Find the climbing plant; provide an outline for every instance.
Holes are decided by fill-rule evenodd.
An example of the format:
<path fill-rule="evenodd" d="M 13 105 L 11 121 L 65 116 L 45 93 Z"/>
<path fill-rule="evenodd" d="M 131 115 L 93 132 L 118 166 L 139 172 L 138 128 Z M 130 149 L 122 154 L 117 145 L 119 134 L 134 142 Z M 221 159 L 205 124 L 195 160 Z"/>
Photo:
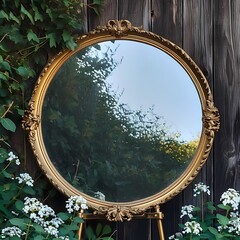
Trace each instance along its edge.
<path fill-rule="evenodd" d="M 32 84 L 40 72 L 51 56 L 55 54 L 58 50 L 63 48 L 74 49 L 76 46 L 75 39 L 78 34 L 82 31 L 84 23 L 84 13 L 88 7 L 98 14 L 103 0 L 93 0 L 93 2 L 88 4 L 83 0 L 45 0 L 41 1 L 35 0 L 1 0 L 0 17 L 0 109 L 0 132 L 1 146 L 8 138 L 8 131 L 14 132 L 19 124 L 22 115 L 32 88 Z"/>

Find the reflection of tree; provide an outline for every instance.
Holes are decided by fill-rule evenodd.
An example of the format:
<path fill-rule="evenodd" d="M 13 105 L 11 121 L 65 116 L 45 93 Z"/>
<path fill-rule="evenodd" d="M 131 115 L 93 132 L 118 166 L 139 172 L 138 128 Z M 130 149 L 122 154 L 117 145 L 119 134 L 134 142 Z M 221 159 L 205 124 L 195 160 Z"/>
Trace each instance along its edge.
<path fill-rule="evenodd" d="M 197 146 L 197 142 L 182 143 L 174 134 L 170 134 L 163 120 L 154 114 L 153 109 L 144 112 L 140 110 L 130 110 L 126 104 L 119 103 L 119 95 L 111 89 L 105 80 L 119 63 L 113 59 L 114 52 L 109 49 L 100 55 L 99 46 L 87 48 L 68 60 L 58 72 L 50 86 L 47 93 L 43 110 L 43 137 L 51 159 L 61 174 L 72 184 L 82 191 L 93 196 L 95 191 L 100 191 L 106 195 L 106 200 L 113 201 L 128 201 L 146 197 L 158 192 L 180 176 L 192 158 Z"/>

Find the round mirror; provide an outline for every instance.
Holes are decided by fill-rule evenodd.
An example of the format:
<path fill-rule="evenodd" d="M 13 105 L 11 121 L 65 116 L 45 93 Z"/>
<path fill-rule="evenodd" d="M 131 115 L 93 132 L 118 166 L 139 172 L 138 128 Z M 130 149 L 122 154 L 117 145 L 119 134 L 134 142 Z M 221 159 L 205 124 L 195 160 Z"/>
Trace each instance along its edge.
<path fill-rule="evenodd" d="M 47 175 L 58 188 L 68 195 L 79 194 L 85 196 L 93 208 L 118 206 L 147 207 L 164 202 L 174 196 L 192 180 L 206 159 L 211 147 L 214 132 L 218 127 L 218 111 L 213 105 L 210 91 L 206 81 L 199 69 L 183 50 L 166 40 L 153 34 L 133 27 L 126 21 L 114 21 L 107 26 L 80 38 L 78 48 L 74 51 L 68 51 L 61 53 L 50 63 L 41 76 L 37 84 L 30 104 L 31 108 L 26 117 L 25 128 L 30 129 L 30 140 L 40 164 Z"/>

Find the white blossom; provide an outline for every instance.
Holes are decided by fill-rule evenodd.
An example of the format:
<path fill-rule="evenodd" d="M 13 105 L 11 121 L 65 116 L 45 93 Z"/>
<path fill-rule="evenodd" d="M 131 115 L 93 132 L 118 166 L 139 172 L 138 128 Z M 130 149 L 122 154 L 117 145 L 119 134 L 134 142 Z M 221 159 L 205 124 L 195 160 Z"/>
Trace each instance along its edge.
<path fill-rule="evenodd" d="M 223 193 L 220 199 L 220 202 L 221 200 L 224 206 L 229 205 L 231 206 L 233 210 L 238 210 L 239 205 L 240 201 L 240 196 L 239 192 L 234 189 L 230 188 L 225 192 Z"/>
<path fill-rule="evenodd" d="M 185 225 L 184 227 L 183 234 L 187 233 L 191 233 L 196 235 L 200 235 L 200 233 L 203 229 L 201 228 L 200 224 L 195 221 L 190 221 L 192 222 L 187 222 L 183 225 Z"/>
<path fill-rule="evenodd" d="M 239 237 L 240 233 L 240 218 L 238 217 L 234 217 L 236 218 L 232 218 L 229 222 L 227 226 L 228 226 L 228 232 L 230 233 L 234 233 L 238 235 Z"/>
<path fill-rule="evenodd" d="M 24 203 L 23 212 L 29 214 L 27 213 L 32 213 L 37 212 L 41 209 L 43 204 L 38 200 L 39 199 L 26 197 L 24 199 Z"/>
<path fill-rule="evenodd" d="M 194 195 L 192 196 L 197 197 L 195 196 L 199 195 L 204 192 L 208 194 L 209 196 L 210 194 L 209 186 L 205 185 L 205 184 L 201 182 L 197 184 L 195 184 L 195 188 L 193 189 Z"/>
<path fill-rule="evenodd" d="M 20 238 L 20 237 L 26 233 L 22 232 L 22 230 L 15 226 L 11 226 L 13 227 L 7 227 L 1 230 L 1 238 L 4 238 L 16 236 Z"/>
<path fill-rule="evenodd" d="M 96 192 L 94 192 L 94 197 L 99 199 L 103 201 L 105 201 L 105 196 L 102 192 L 98 191 Z"/>
<path fill-rule="evenodd" d="M 80 209 L 84 209 L 83 210 L 88 208 L 86 199 L 85 199 L 81 196 L 71 196 L 66 202 L 66 208 L 69 213 L 71 213 L 75 211 L 79 211 Z"/>
<path fill-rule="evenodd" d="M 58 228 L 64 223 L 63 220 L 56 216 L 56 215 L 53 209 L 47 205 L 42 204 L 40 201 L 35 198 L 31 198 L 27 197 L 24 199 L 24 203 L 23 212 L 30 215 L 29 216 L 29 217 L 33 222 L 38 224 L 43 227 L 44 231 L 48 234 L 58 238 L 58 232 L 59 232 Z"/>
<path fill-rule="evenodd" d="M 192 214 L 194 207 L 193 205 L 185 205 L 187 206 L 183 206 L 181 210 L 181 214 L 180 218 L 184 217 L 182 216 L 188 216 L 190 219 L 194 216 Z"/>
<path fill-rule="evenodd" d="M 12 151 L 8 153 L 8 158 L 5 160 L 10 162 L 15 161 L 15 162 L 16 165 L 20 165 L 20 161 L 18 157 L 12 152 Z"/>
<path fill-rule="evenodd" d="M 60 236 L 57 238 L 64 240 L 69 240 L 69 237 L 65 236 Z"/>
<path fill-rule="evenodd" d="M 19 177 L 16 177 L 16 180 L 17 178 L 19 184 L 24 183 L 27 185 L 32 187 L 34 182 L 31 176 L 27 173 L 20 173 Z"/>
<path fill-rule="evenodd" d="M 59 231 L 58 230 L 56 227 L 52 226 L 48 226 L 44 228 L 44 231 L 48 234 L 56 237 L 57 239 Z"/>
<path fill-rule="evenodd" d="M 183 237 L 182 233 L 181 232 L 177 232 L 176 234 L 169 237 L 169 240 L 178 240 Z"/>

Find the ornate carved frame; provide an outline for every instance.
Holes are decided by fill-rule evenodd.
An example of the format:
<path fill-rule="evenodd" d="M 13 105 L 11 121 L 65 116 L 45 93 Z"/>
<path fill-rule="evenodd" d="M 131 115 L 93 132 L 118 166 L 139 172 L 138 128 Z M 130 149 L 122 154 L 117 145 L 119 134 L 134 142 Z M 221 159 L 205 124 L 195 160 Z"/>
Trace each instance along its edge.
<path fill-rule="evenodd" d="M 182 191 L 195 177 L 205 162 L 208 156 L 212 146 L 215 132 L 220 128 L 218 109 L 214 105 L 212 95 L 207 81 L 201 71 L 191 58 L 187 54 L 186 52 L 171 42 L 151 32 L 145 31 L 137 27 L 133 27 L 129 21 L 125 20 L 110 20 L 106 26 L 100 26 L 87 34 L 82 35 L 78 39 L 78 45 L 77 49 L 73 51 L 67 50 L 61 52 L 51 60 L 43 70 L 36 83 L 29 105 L 29 109 L 25 113 L 22 124 L 24 129 L 28 131 L 29 135 L 29 140 L 31 144 L 33 151 L 40 166 L 53 185 L 63 193 L 69 196 L 74 195 L 82 195 L 88 200 L 89 207 L 93 209 L 96 214 L 101 214 L 111 221 L 117 221 L 130 220 L 136 214 L 141 214 L 150 208 L 161 204 L 169 200 Z M 168 54 L 178 61 L 190 76 L 199 94 L 202 106 L 203 126 L 200 143 L 194 158 L 183 174 L 172 184 L 159 193 L 144 199 L 136 201 L 124 203 L 118 203 L 101 201 L 84 194 L 80 192 L 67 182 L 56 170 L 48 156 L 43 143 L 41 127 L 41 112 L 45 94 L 51 80 L 63 63 L 74 54 L 84 48 L 98 42 L 115 39 L 123 39 L 143 42 L 156 47 Z"/>

